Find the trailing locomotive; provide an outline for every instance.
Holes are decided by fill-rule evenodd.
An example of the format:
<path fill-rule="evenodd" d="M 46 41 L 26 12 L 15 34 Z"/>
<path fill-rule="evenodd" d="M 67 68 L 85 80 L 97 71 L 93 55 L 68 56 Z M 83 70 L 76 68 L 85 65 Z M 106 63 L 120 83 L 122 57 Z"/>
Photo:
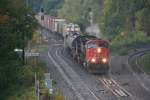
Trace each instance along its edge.
<path fill-rule="evenodd" d="M 104 40 L 100 39 L 95 38 L 97 37 L 86 35 L 81 35 L 77 33 L 71 33 L 67 36 L 66 41 L 66 43 L 68 47 L 70 50 L 71 54 L 77 61 L 79 63 L 83 64 L 83 66 L 87 69 L 88 69 L 89 72 L 94 73 L 107 73 L 109 70 L 109 57 L 108 42 Z"/>

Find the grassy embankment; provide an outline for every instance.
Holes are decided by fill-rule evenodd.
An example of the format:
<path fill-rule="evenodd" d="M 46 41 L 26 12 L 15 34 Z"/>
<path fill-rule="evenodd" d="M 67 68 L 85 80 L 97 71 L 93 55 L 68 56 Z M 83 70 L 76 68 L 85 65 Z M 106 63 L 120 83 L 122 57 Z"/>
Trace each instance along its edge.
<path fill-rule="evenodd" d="M 140 63 L 140 66 L 143 66 L 144 71 L 149 74 L 150 74 L 150 54 L 146 54 L 148 55 L 144 55 L 142 59 L 141 59 L 139 63 Z"/>
<path fill-rule="evenodd" d="M 124 55 L 128 54 L 128 52 L 129 50 L 137 48 L 142 46 L 147 45 L 150 43 L 150 37 L 147 37 L 144 33 L 140 32 L 136 33 L 135 35 L 135 33 L 128 35 L 127 35 L 124 33 L 122 33 L 117 36 L 111 41 L 110 48 L 112 52 L 115 52 L 121 54 L 119 55 Z"/>

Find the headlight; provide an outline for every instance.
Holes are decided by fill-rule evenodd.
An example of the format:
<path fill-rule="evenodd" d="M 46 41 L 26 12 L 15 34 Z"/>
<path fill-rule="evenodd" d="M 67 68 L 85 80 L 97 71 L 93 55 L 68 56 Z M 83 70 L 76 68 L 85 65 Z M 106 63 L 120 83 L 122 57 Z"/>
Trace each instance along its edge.
<path fill-rule="evenodd" d="M 106 63 L 107 61 L 106 57 L 105 59 L 104 57 L 102 60 L 103 63 Z"/>
<path fill-rule="evenodd" d="M 100 53 L 101 53 L 101 48 L 97 48 L 97 52 Z"/>
<path fill-rule="evenodd" d="M 94 59 L 93 57 L 91 60 L 92 63 L 95 63 L 96 61 L 95 57 Z"/>

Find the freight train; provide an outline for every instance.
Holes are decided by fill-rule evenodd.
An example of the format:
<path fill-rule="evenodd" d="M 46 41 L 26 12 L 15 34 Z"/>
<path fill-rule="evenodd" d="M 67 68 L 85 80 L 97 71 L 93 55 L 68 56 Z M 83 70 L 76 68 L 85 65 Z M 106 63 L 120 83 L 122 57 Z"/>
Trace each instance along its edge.
<path fill-rule="evenodd" d="M 89 72 L 94 73 L 107 73 L 109 70 L 109 56 L 108 41 L 101 39 L 99 39 L 94 36 L 87 35 L 85 34 L 81 34 L 79 25 L 71 23 L 67 24 L 66 20 L 61 18 L 52 17 L 50 16 L 44 15 L 44 18 L 43 18 L 40 16 L 36 16 L 37 20 L 38 20 L 42 27 L 46 28 L 53 32 L 62 35 L 64 39 L 64 43 L 66 46 L 66 47 L 70 52 L 70 53 L 75 60 L 77 60 L 77 62 L 83 65 Z"/>

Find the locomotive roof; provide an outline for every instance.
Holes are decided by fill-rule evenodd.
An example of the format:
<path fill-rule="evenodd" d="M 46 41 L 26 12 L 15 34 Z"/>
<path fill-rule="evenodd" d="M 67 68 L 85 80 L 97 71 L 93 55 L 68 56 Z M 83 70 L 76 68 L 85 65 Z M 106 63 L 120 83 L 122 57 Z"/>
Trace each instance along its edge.
<path fill-rule="evenodd" d="M 108 41 L 100 39 L 92 39 L 94 40 L 90 40 L 86 43 L 94 43 L 96 42 L 99 43 L 97 42 L 102 43 L 108 43 Z"/>
<path fill-rule="evenodd" d="M 87 35 L 82 34 L 82 35 L 78 36 L 78 38 L 82 39 L 80 40 L 85 40 L 96 39 L 96 37 L 95 36 Z"/>
<path fill-rule="evenodd" d="M 74 41 L 75 42 L 83 42 L 84 43 L 89 40 L 96 39 L 96 37 L 94 36 L 87 35 L 81 34 L 79 35 L 77 35 Z"/>
<path fill-rule="evenodd" d="M 78 35 L 75 40 L 76 41 L 81 41 L 85 43 L 86 41 L 87 43 L 94 42 L 104 42 L 108 43 L 108 41 L 102 39 L 98 39 L 97 37 L 89 35 L 83 34 L 82 35 Z"/>

